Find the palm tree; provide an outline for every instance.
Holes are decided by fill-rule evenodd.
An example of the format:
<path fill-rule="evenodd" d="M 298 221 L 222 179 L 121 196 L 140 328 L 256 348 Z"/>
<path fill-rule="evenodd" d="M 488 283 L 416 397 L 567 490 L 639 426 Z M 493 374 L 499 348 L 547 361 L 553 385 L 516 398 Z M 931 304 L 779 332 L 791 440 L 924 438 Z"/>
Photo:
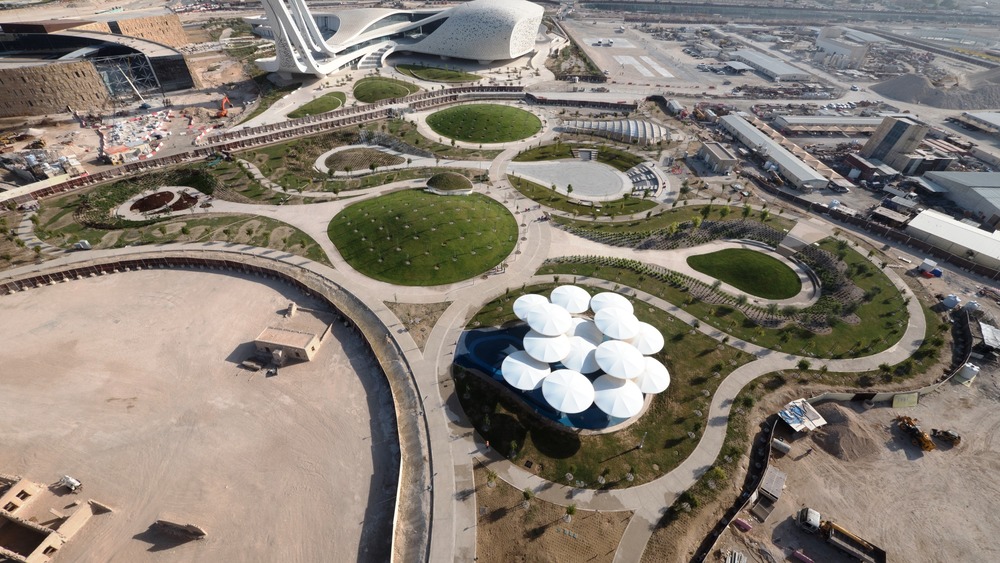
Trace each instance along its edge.
<path fill-rule="evenodd" d="M 576 504 L 571 504 L 566 507 L 566 515 L 564 519 L 565 522 L 568 523 L 572 522 L 572 518 L 576 511 Z"/>
<path fill-rule="evenodd" d="M 742 212 L 742 216 L 744 220 L 748 219 L 752 212 L 752 208 L 747 204 L 743 206 Z"/>

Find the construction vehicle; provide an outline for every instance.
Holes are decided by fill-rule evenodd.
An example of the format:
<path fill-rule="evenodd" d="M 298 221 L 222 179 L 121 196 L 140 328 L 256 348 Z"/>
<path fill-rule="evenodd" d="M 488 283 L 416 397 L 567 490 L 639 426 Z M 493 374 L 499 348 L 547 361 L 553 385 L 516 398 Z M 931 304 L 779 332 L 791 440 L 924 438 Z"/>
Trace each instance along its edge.
<path fill-rule="evenodd" d="M 932 437 L 947 443 L 954 447 L 960 446 L 961 441 L 961 437 L 957 432 L 950 430 L 946 430 L 932 429 L 931 433 Z"/>
<path fill-rule="evenodd" d="M 220 103 L 220 108 L 215 115 L 216 118 L 224 118 L 228 116 L 228 108 L 232 105 L 228 97 L 228 95 L 224 95 Z"/>
<path fill-rule="evenodd" d="M 900 429 L 910 435 L 912 443 L 920 447 L 922 451 L 932 451 L 936 449 L 936 446 L 928 433 L 922 430 L 916 423 L 920 422 L 916 419 L 908 416 L 900 416 L 895 419 Z"/>
<path fill-rule="evenodd" d="M 72 477 L 67 475 L 63 475 L 59 481 L 54 485 L 58 488 L 63 487 L 67 488 L 70 492 L 75 493 L 79 492 L 82 487 L 82 483 L 78 480 Z"/>
<path fill-rule="evenodd" d="M 796 519 L 796 523 L 804 530 L 810 533 L 820 533 L 827 542 L 847 554 L 860 561 L 867 563 L 885 563 L 887 558 L 885 551 L 868 541 L 863 539 L 830 520 L 822 520 L 819 512 L 810 508 L 806 507 L 801 509 Z"/>

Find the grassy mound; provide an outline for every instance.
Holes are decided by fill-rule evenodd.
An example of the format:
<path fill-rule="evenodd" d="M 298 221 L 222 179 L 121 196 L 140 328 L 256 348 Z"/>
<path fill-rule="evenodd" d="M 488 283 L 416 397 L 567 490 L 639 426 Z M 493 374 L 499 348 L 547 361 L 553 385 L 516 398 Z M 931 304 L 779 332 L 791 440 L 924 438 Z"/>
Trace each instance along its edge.
<path fill-rule="evenodd" d="M 366 103 L 373 103 L 384 99 L 399 98 L 418 92 L 420 88 L 414 84 L 394 79 L 378 77 L 365 78 L 357 82 L 354 88 L 354 95 L 357 100 Z"/>
<path fill-rule="evenodd" d="M 398 165 L 406 162 L 405 158 L 390 154 L 377 149 L 359 148 L 346 150 L 334 153 L 326 161 L 326 165 L 330 170 L 339 171 L 345 171 L 349 170 L 357 172 L 372 169 L 372 165 L 379 167 Z"/>
<path fill-rule="evenodd" d="M 346 101 L 346 94 L 342 92 L 332 92 L 326 94 L 307 103 L 288 114 L 287 117 L 293 119 L 325 113 L 336 109 L 342 106 Z"/>
<path fill-rule="evenodd" d="M 731 285 L 749 294 L 768 299 L 785 299 L 796 296 L 801 289 L 801 282 L 797 274 L 790 268 L 779 260 L 757 251 L 742 249 L 725 249 L 713 253 L 691 256 L 687 259 L 687 263 L 694 269 Z"/>
<path fill-rule="evenodd" d="M 429 178 L 427 183 L 428 187 L 443 191 L 460 191 L 472 189 L 472 182 L 463 175 L 452 172 L 441 172 Z"/>
<path fill-rule="evenodd" d="M 532 162 L 562 159 L 574 159 L 572 149 L 598 149 L 597 161 L 613 167 L 620 171 L 624 172 L 646 160 L 642 157 L 623 150 L 607 146 L 601 146 L 560 143 L 556 143 L 533 148 L 520 153 L 512 160 L 520 162 Z"/>
<path fill-rule="evenodd" d="M 442 68 L 408 64 L 400 64 L 396 66 L 396 70 L 403 74 L 419 79 L 427 81 L 456 83 L 477 81 L 481 79 L 480 75 Z"/>
<path fill-rule="evenodd" d="M 407 190 L 360 202 L 350 206 L 333 218 L 327 232 L 346 261 L 357 270 L 372 278 L 401 285 L 435 285 L 451 283 L 469 278 L 485 272 L 505 259 L 513 249 L 518 235 L 516 221 L 504 206 L 482 195 L 443 198 L 419 190 Z"/>
<path fill-rule="evenodd" d="M 455 140 L 478 143 L 497 143 L 514 141 L 529 137 L 541 130 L 541 121 L 532 113 L 510 106 L 491 104 L 469 104 L 450 108 L 436 112 L 427 118 L 427 123 L 436 133 Z"/>

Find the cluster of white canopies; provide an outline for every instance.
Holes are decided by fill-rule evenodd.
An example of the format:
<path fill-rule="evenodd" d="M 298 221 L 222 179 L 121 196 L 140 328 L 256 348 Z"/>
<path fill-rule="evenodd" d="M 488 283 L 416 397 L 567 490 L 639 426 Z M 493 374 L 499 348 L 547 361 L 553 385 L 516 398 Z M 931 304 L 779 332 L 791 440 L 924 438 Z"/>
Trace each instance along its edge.
<path fill-rule="evenodd" d="M 507 355 L 501 366 L 502 375 L 511 386 L 526 391 L 540 388 L 547 403 L 558 411 L 570 414 L 582 412 L 595 404 L 604 413 L 617 418 L 629 418 L 641 413 L 645 393 L 660 393 L 669 387 L 670 379 L 667 367 L 648 355 L 658 353 L 664 347 L 664 337 L 655 327 L 636 318 L 631 301 L 616 293 L 606 292 L 592 296 L 579 286 L 563 285 L 554 289 L 548 297 L 531 293 L 515 300 L 513 307 L 516 316 L 527 323 L 530 328 L 523 341 L 523 349 Z M 553 370 L 550 364 L 561 363 L 564 369 Z M 604 373 L 592 381 L 586 374 Z M 593 311 L 593 318 L 584 315 Z"/>

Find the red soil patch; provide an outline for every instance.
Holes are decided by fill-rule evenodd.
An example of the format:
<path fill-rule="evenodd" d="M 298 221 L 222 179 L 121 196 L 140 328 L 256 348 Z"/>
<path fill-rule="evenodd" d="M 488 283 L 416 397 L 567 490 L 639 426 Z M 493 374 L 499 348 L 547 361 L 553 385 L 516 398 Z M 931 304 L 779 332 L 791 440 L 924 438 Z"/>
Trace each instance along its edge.
<path fill-rule="evenodd" d="M 134 203 L 129 209 L 134 212 L 145 213 L 161 208 L 175 198 L 173 192 L 164 191 L 158 192 L 142 198 Z"/>

